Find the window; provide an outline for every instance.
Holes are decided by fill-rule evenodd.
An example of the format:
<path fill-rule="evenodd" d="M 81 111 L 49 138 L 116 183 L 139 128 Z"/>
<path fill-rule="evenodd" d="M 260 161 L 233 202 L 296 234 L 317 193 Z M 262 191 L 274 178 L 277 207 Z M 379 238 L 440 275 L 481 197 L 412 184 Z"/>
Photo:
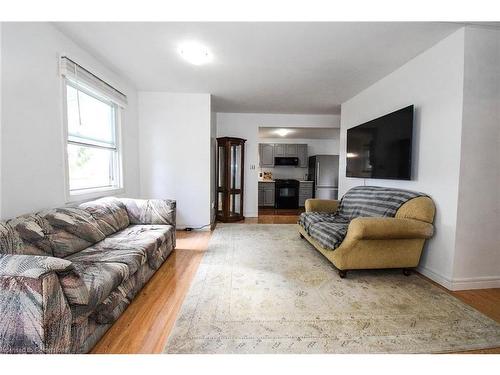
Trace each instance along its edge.
<path fill-rule="evenodd" d="M 76 195 L 118 189 L 122 188 L 121 179 L 121 169 L 119 135 L 119 123 L 120 107 L 115 103 L 107 99 L 99 93 L 69 79 L 65 79 L 67 138 L 67 177 L 70 197 Z"/>

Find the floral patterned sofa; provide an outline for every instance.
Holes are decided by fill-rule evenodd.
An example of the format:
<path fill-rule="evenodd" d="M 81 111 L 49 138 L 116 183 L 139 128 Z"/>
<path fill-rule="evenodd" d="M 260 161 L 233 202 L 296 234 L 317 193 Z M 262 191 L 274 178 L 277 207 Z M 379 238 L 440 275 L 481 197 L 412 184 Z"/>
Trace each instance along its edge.
<path fill-rule="evenodd" d="M 134 297 L 166 259 L 175 246 L 176 202 L 171 200 L 146 200 L 105 198 L 70 207 L 58 208 L 23 216 L 0 223 L 0 353 L 84 353 L 89 351 L 126 308 Z"/>

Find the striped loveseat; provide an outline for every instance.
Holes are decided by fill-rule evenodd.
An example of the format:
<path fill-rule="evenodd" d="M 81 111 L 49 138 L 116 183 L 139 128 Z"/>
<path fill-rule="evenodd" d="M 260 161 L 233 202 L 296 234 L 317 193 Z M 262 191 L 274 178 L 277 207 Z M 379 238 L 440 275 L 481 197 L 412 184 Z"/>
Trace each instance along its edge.
<path fill-rule="evenodd" d="M 340 201 L 332 200 L 308 199 L 305 205 L 306 211 L 299 216 L 298 229 L 301 237 L 306 239 L 329 260 L 336 266 L 341 277 L 345 277 L 348 270 L 388 268 L 404 268 L 405 274 L 418 265 L 425 239 L 432 237 L 435 208 L 432 199 L 425 194 L 406 190 L 372 186 L 361 186 L 350 189 Z"/>
<path fill-rule="evenodd" d="M 145 200 L 105 198 L 73 206 L 57 208 L 22 216 L 0 223 L 0 353 L 84 353 L 89 351 L 99 339 L 124 311 L 135 296 L 167 258 L 175 246 L 176 202 L 169 200 Z"/>

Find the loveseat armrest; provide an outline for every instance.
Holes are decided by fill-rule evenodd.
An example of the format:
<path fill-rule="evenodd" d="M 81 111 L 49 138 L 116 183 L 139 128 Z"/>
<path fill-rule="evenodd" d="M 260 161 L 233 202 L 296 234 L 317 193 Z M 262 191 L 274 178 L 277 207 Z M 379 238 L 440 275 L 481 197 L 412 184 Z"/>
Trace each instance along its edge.
<path fill-rule="evenodd" d="M 320 212 L 333 213 L 337 211 L 339 205 L 339 201 L 337 200 L 315 199 L 307 199 L 305 202 L 305 208 L 306 212 Z"/>
<path fill-rule="evenodd" d="M 128 213 L 130 223 L 134 224 L 151 225 L 155 224 L 160 225 L 169 225 L 176 226 L 176 200 L 146 199 L 135 199 L 123 198 L 119 200 L 124 203 Z"/>
<path fill-rule="evenodd" d="M 9 255 L 1 254 L 0 262 L 0 353 L 69 353 L 71 345 L 71 312 L 59 280 L 58 274 L 65 274 L 73 270 L 73 264 L 69 261 L 57 258 L 42 256 L 20 255 Z"/>
<path fill-rule="evenodd" d="M 373 240 L 396 239 L 426 239 L 432 237 L 433 233 L 433 225 L 422 221 L 412 219 L 400 218 L 374 217 L 358 217 L 351 221 L 348 228 L 347 237 L 359 240 Z"/>

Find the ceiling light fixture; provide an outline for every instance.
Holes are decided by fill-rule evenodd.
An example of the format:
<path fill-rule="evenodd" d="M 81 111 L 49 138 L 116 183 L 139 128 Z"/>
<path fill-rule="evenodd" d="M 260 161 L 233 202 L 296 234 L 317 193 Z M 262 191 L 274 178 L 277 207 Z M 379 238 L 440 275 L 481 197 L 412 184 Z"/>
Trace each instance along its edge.
<path fill-rule="evenodd" d="M 194 65 L 202 65 L 208 63 L 213 60 L 213 55 L 207 47 L 198 42 L 193 41 L 189 41 L 180 44 L 178 48 L 178 53 L 188 62 Z"/>
<path fill-rule="evenodd" d="M 286 129 L 279 129 L 276 131 L 276 135 L 277 134 L 283 137 L 292 132 L 292 130 Z"/>

